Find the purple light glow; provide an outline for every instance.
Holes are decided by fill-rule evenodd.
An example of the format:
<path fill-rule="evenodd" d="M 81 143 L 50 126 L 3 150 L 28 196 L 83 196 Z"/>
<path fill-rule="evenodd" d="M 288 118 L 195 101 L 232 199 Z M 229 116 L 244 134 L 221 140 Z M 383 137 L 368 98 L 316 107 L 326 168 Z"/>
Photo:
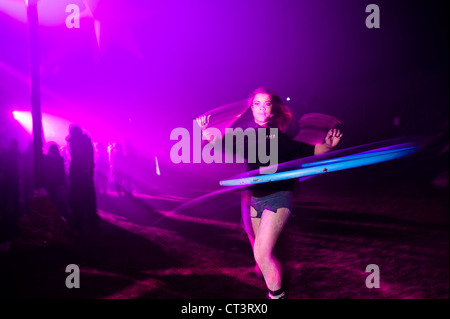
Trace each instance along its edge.
<path fill-rule="evenodd" d="M 80 18 L 87 17 L 92 17 L 92 13 L 98 5 L 99 0 L 39 0 L 37 3 L 39 18 L 39 24 L 46 26 L 52 26 L 63 25 L 69 13 L 66 13 L 66 7 L 71 4 L 77 5 L 80 9 Z M 0 11 L 5 13 L 17 20 L 26 24 L 27 20 L 26 8 L 28 5 L 28 0 L 2 0 L 0 3 Z"/>
<path fill-rule="evenodd" d="M 5 1 L 7 0 L 3 0 L 1 1 L 0 2 L 0 12 L 4 12 L 15 19 L 26 24 L 27 20 L 26 6 L 28 6 L 28 1 L 18 0 L 13 0 Z"/>
<path fill-rule="evenodd" d="M 24 112 L 15 110 L 15 111 L 12 112 L 13 116 L 14 119 L 18 121 L 27 132 L 31 135 L 32 133 L 32 119 L 31 112 Z"/>
<path fill-rule="evenodd" d="M 30 62 L 39 56 L 39 91 L 42 120 L 42 153 L 47 156 L 50 142 L 58 144 L 66 169 L 73 160 L 66 139 L 71 124 L 77 125 L 90 137 L 94 147 L 98 209 L 102 220 L 99 231 L 57 249 L 21 249 L 22 238 L 12 243 L 13 255 L 4 255 L 3 234 L 0 234 L 0 260 L 7 258 L 7 266 L 0 262 L 0 296 L 32 298 L 230 298 L 243 299 L 264 297 L 266 283 L 254 273 L 254 256 L 241 224 L 241 192 L 247 185 L 221 187 L 219 182 L 233 176 L 248 177 L 260 171 L 242 173 L 246 165 L 211 163 L 174 164 L 170 158 L 170 132 L 177 128 L 192 129 L 192 122 L 199 114 L 211 115 L 210 126 L 223 131 L 226 127 L 245 125 L 250 115 L 248 93 L 264 85 L 275 90 L 293 113 L 292 137 L 302 128 L 304 132 L 296 137 L 314 144 L 324 141 L 322 129 L 330 123 L 313 116 L 298 124 L 304 114 L 319 113 L 342 120 L 344 136 L 335 151 L 279 164 L 278 170 L 323 166 L 321 174 L 305 176 L 294 198 L 294 215 L 278 247 L 289 278 L 289 299 L 342 298 L 448 298 L 448 197 L 427 187 L 432 175 L 444 167 L 448 184 L 447 159 L 436 144 L 429 150 L 423 148 L 415 157 L 328 174 L 330 165 L 368 158 L 373 148 L 388 152 L 393 145 L 431 139 L 449 130 L 441 121 L 448 118 L 448 13 L 438 1 L 377 0 L 381 13 L 381 29 L 368 29 L 365 23 L 367 1 L 324 0 L 320 1 L 264 0 L 229 1 L 63 0 L 0 0 L 0 189 L 10 189 L 8 158 L 20 143 L 22 178 L 34 169 L 26 156 L 37 153 L 40 143 L 31 143 L 33 130 L 30 102 L 31 73 Z M 79 264 L 86 289 L 64 289 L 64 261 Z M 364 266 L 374 263 L 381 267 L 381 289 L 366 289 Z M 27 193 L 25 177 L 21 182 L 19 211 L 26 210 Z M 27 9 L 33 9 L 37 2 L 38 28 L 28 23 Z M 30 50 L 30 31 L 38 31 L 38 50 Z M 14 199 L 9 194 L 0 198 L 0 217 L 3 213 L 4 199 Z M 400 136 L 411 136 L 414 141 L 396 141 Z M 120 195 L 120 180 L 124 181 L 125 197 Z M 35 155 L 34 172 L 39 172 L 39 159 Z M 126 159 L 120 164 L 120 148 Z M 6 228 L 0 218 L 0 233 Z M 448 148 L 448 134 L 442 144 Z"/>
<path fill-rule="evenodd" d="M 65 138 L 68 134 L 68 129 L 71 123 L 67 120 L 48 114 L 44 113 L 42 115 L 43 137 L 45 142 L 54 142 L 61 146 L 66 144 Z M 19 122 L 26 131 L 31 135 L 32 133 L 32 119 L 31 112 L 27 111 L 19 111 L 15 110 L 12 113 L 15 120 Z"/>

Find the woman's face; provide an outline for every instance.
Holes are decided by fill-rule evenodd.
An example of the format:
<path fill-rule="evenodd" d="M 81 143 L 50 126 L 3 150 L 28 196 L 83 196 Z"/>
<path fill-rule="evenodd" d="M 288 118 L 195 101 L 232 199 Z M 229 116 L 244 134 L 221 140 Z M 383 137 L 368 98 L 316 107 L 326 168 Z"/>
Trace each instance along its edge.
<path fill-rule="evenodd" d="M 252 104 L 252 109 L 254 118 L 256 123 L 261 124 L 267 122 L 272 115 L 271 110 L 272 112 L 272 102 L 271 98 L 269 94 L 261 93 L 257 93 L 254 97 Z"/>

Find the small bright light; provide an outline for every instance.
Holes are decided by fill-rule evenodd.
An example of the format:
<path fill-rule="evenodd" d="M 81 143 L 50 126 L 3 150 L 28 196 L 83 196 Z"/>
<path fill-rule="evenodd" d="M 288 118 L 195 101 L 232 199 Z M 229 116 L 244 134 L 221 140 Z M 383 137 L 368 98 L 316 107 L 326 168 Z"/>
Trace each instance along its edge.
<path fill-rule="evenodd" d="M 161 175 L 159 166 L 157 156 L 155 156 L 156 168 L 156 173 L 159 177 Z"/>
<path fill-rule="evenodd" d="M 286 100 L 289 101 L 290 101 L 290 97 L 287 97 Z"/>

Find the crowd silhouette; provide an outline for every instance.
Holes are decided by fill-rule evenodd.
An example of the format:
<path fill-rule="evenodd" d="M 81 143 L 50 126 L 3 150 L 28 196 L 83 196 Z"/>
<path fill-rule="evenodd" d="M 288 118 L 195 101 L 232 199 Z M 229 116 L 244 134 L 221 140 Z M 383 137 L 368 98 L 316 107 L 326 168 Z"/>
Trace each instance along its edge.
<path fill-rule="evenodd" d="M 131 196 L 133 191 L 130 164 L 130 158 L 120 143 L 93 143 L 90 137 L 78 126 L 70 126 L 69 134 L 66 138 L 67 145 L 59 145 L 54 142 L 47 143 L 43 151 L 43 186 L 46 201 L 36 200 L 37 196 L 43 197 L 42 189 L 37 192 L 34 176 L 34 164 L 33 143 L 30 143 L 24 152 L 20 152 L 18 139 L 12 139 L 7 147 L 0 147 L 0 243 L 10 243 L 20 237 L 28 230 L 35 232 L 37 228 L 42 227 L 42 222 L 36 222 L 36 218 L 49 218 L 48 214 L 41 212 L 44 210 L 55 212 L 65 225 L 71 239 L 84 233 L 98 230 L 100 219 L 97 206 L 98 197 L 112 196 L 116 194 L 120 197 Z M 48 219 L 45 225 L 49 227 Z"/>

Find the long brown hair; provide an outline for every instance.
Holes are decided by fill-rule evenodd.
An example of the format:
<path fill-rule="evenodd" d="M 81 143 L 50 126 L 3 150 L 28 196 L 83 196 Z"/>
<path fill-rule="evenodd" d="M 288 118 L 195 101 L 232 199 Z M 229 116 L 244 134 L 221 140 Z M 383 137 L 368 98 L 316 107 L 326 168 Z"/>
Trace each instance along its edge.
<path fill-rule="evenodd" d="M 279 95 L 272 90 L 268 88 L 264 87 L 259 87 L 251 93 L 249 100 L 250 108 L 252 107 L 254 97 L 258 94 L 266 94 L 270 95 L 272 102 L 272 117 L 270 120 L 271 126 L 277 127 L 280 131 L 285 132 L 288 126 L 292 120 L 292 114 L 288 106 L 284 105 L 282 100 Z"/>

